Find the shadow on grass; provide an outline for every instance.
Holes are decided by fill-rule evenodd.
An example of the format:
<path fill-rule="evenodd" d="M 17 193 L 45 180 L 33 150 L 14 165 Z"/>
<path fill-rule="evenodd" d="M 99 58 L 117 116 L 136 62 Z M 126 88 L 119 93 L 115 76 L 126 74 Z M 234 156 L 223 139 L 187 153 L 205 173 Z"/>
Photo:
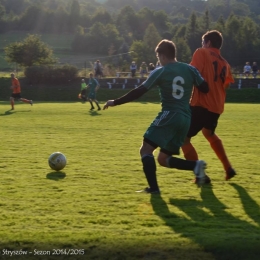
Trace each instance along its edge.
<path fill-rule="evenodd" d="M 241 260 L 258 260 L 260 255 L 260 230 L 259 226 L 260 222 L 259 210 L 259 206 L 248 194 L 245 189 L 240 186 L 235 184 L 231 184 L 237 191 L 240 198 L 246 214 L 253 220 L 249 222 L 234 216 L 226 210 L 229 208 L 217 198 L 212 190 L 212 186 L 206 185 L 201 188 L 201 195 L 202 201 L 190 199 L 170 199 L 169 204 L 174 206 L 186 214 L 186 216 L 180 215 L 170 211 L 167 204 L 160 195 L 155 195 L 151 196 L 151 203 L 154 211 L 174 232 L 179 234 L 183 237 L 191 240 L 202 247 L 205 252 L 209 253 L 217 260 L 228 260 L 232 259 Z"/>
<path fill-rule="evenodd" d="M 55 171 L 53 172 L 51 172 L 46 175 L 46 178 L 52 180 L 58 181 L 65 178 L 66 176 L 67 175 L 63 172 L 59 172 Z"/>
<path fill-rule="evenodd" d="M 260 207 L 253 198 L 250 197 L 246 190 L 242 187 L 234 183 L 230 184 L 232 186 L 236 189 L 240 197 L 242 205 L 246 214 L 259 226 L 260 226 Z M 260 239 L 260 234 L 259 236 L 259 241 Z"/>
<path fill-rule="evenodd" d="M 5 110 L 4 114 L 0 114 L 0 116 L 6 116 L 11 115 L 17 113 L 31 112 L 31 110 L 21 111 L 16 111 L 11 109 L 6 111 Z"/>
<path fill-rule="evenodd" d="M 90 110 L 89 113 L 90 116 L 100 116 L 101 114 L 99 112 L 92 110 Z"/>

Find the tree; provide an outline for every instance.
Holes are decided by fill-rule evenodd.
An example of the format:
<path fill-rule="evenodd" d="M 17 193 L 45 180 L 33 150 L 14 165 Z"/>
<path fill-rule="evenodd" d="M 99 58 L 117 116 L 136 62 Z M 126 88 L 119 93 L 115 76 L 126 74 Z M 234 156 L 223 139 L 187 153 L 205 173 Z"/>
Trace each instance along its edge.
<path fill-rule="evenodd" d="M 196 14 L 193 12 L 190 17 L 189 20 L 188 25 L 187 23 L 187 28 L 185 37 L 187 42 L 190 47 L 191 51 L 194 52 L 197 48 L 201 46 L 201 37 L 199 29 L 199 27 Z"/>
<path fill-rule="evenodd" d="M 102 24 L 107 24 L 112 23 L 112 18 L 110 14 L 105 9 L 101 8 L 99 9 L 93 14 L 92 19 L 91 18 L 92 24 L 93 24 L 97 22 L 104 23 Z"/>
<path fill-rule="evenodd" d="M 118 29 L 125 39 L 129 39 L 136 38 L 137 33 L 138 29 L 139 23 L 137 16 L 133 8 L 129 6 L 124 6 L 126 7 L 122 8 L 116 18 L 116 25 Z"/>
<path fill-rule="evenodd" d="M 79 22 L 80 18 L 80 6 L 78 0 L 73 0 L 71 4 L 70 11 L 69 15 L 68 26 L 71 32 L 75 32 L 74 31 Z"/>
<path fill-rule="evenodd" d="M 136 61 L 137 64 L 141 64 L 143 62 L 149 63 L 155 61 L 156 61 L 155 53 L 153 51 L 153 58 L 151 61 L 151 51 L 148 50 L 146 44 L 145 45 L 143 41 L 134 41 L 130 48 L 132 60 Z"/>
<path fill-rule="evenodd" d="M 143 7 L 137 14 L 137 15 L 139 22 L 138 33 L 140 36 L 143 35 L 149 24 L 153 23 L 154 17 L 154 12 L 146 7 Z"/>
<path fill-rule="evenodd" d="M 158 30 L 163 31 L 167 31 L 169 28 L 170 27 L 169 20 L 167 13 L 165 11 L 159 10 L 161 11 L 156 11 L 154 14 L 154 23 L 157 29 Z"/>
<path fill-rule="evenodd" d="M 245 58 L 242 60 L 246 61 L 248 60 L 252 61 L 255 61 L 255 58 L 259 56 L 260 53 L 259 48 L 260 50 L 259 32 L 259 28 L 257 24 L 250 18 L 246 16 L 243 20 L 241 28 L 240 36 L 238 45 L 240 52 L 241 50 L 241 54 L 240 58 Z M 252 50 L 256 50 L 253 53 Z"/>
<path fill-rule="evenodd" d="M 217 21 L 215 25 L 215 29 L 221 32 L 223 32 L 225 28 L 225 21 L 222 15 L 221 15 Z"/>
<path fill-rule="evenodd" d="M 201 27 L 203 35 L 206 31 L 210 30 L 210 17 L 208 9 L 206 9 L 206 10 L 203 17 L 202 16 L 202 20 Z"/>
<path fill-rule="evenodd" d="M 175 40 L 173 40 L 176 46 L 176 57 L 178 61 L 183 62 L 190 63 L 191 59 L 191 51 L 187 43 L 184 38 L 178 38 Z"/>
<path fill-rule="evenodd" d="M 29 67 L 33 65 L 49 64 L 53 64 L 56 63 L 56 59 L 53 57 L 53 53 L 52 49 L 48 47 L 45 43 L 41 41 L 39 36 L 37 35 L 27 35 L 29 36 L 22 41 L 23 42 L 18 42 L 12 43 L 6 47 L 5 48 L 6 60 L 9 62 L 17 63 L 19 65 L 25 67 Z"/>
<path fill-rule="evenodd" d="M 240 32 L 241 34 L 241 23 L 237 16 L 233 14 L 231 14 L 227 20 L 225 24 L 224 38 L 224 42 L 223 46 L 222 51 L 223 56 L 226 58 L 231 65 L 235 65 L 238 61 L 239 57 L 241 54 L 238 49 L 239 44 L 241 37 Z"/>
<path fill-rule="evenodd" d="M 36 5 L 31 5 L 33 6 L 28 7 L 19 20 L 18 25 L 17 25 L 20 30 L 25 31 L 30 31 L 35 30 L 33 29 L 40 30 L 42 27 L 45 19 L 44 16 L 45 12 L 41 7 Z"/>
<path fill-rule="evenodd" d="M 4 17 L 4 16 L 6 13 L 5 7 L 0 3 L 0 19 L 1 21 Z"/>
<path fill-rule="evenodd" d="M 154 50 L 157 45 L 162 39 L 159 33 L 154 25 L 155 24 L 149 24 L 149 25 L 146 30 L 144 36 L 143 40 L 148 49 L 153 52 L 154 55 Z"/>
<path fill-rule="evenodd" d="M 72 46 L 73 50 L 78 52 L 89 53 L 103 54 L 103 55 L 108 53 L 108 50 L 112 44 L 116 50 L 117 49 L 122 45 L 123 39 L 116 28 L 114 24 L 109 24 L 105 25 L 101 23 L 96 23 L 90 28 L 88 33 L 83 35 L 77 34 L 76 35 L 73 41 Z"/>

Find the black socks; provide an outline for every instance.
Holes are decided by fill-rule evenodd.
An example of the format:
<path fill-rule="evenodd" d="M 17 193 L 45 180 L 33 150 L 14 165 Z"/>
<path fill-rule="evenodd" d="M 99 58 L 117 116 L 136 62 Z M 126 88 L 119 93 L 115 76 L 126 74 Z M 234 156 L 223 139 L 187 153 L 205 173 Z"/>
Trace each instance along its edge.
<path fill-rule="evenodd" d="M 145 155 L 142 157 L 143 169 L 144 172 L 148 183 L 151 190 L 159 190 L 157 182 L 156 173 L 156 165 L 154 157 L 152 154 L 147 154 L 149 155 Z"/>

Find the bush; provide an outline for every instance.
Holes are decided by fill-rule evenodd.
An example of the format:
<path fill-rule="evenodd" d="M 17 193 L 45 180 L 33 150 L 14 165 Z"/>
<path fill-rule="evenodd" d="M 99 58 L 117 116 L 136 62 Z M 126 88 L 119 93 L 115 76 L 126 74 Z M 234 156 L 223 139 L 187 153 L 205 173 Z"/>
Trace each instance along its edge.
<path fill-rule="evenodd" d="M 68 81 L 76 79 L 78 75 L 78 70 L 75 66 L 69 65 L 65 65 L 58 67 L 44 65 L 40 65 L 38 66 L 33 66 L 26 68 L 24 73 L 26 78 L 32 83 L 58 83 L 56 84 L 63 83 L 68 82 Z"/>

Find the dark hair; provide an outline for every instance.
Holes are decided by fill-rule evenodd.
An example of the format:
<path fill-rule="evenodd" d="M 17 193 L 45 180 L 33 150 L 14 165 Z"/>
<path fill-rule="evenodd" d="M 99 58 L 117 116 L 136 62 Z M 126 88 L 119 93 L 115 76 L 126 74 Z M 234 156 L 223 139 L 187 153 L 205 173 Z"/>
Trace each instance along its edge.
<path fill-rule="evenodd" d="M 202 37 L 202 39 L 206 44 L 209 40 L 211 43 L 211 47 L 219 49 L 221 49 L 223 42 L 223 37 L 221 33 L 219 31 L 215 30 L 213 30 L 206 32 Z"/>
<path fill-rule="evenodd" d="M 175 44 L 171 41 L 165 39 L 161 41 L 160 41 L 158 45 L 156 46 L 155 51 L 156 53 L 165 55 L 166 57 L 170 59 L 174 59 L 176 56 L 176 48 Z"/>

